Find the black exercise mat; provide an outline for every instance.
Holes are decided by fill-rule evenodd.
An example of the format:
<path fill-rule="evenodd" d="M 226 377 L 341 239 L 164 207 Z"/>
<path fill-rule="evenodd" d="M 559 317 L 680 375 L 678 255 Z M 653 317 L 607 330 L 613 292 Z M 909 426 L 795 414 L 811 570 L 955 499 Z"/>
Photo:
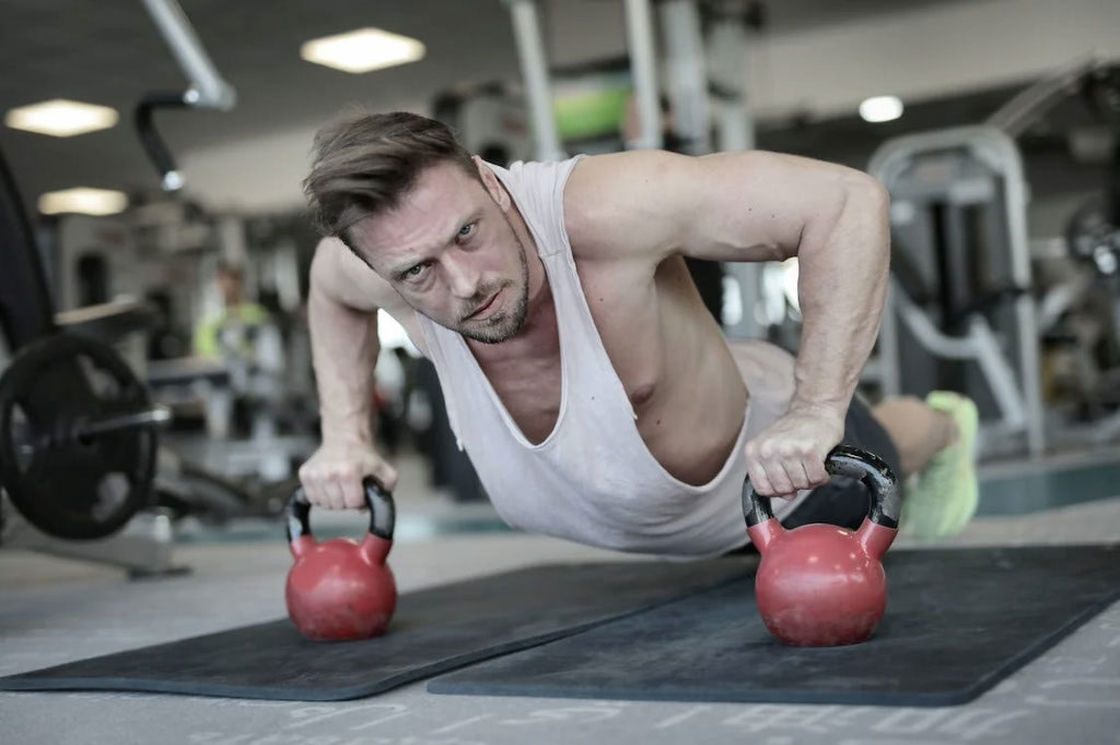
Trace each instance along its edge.
<path fill-rule="evenodd" d="M 932 706 L 954 705 L 969 701 L 1044 651 L 1120 597 L 1120 547 L 1114 545 L 890 552 L 887 557 L 888 607 L 883 622 L 869 643 L 837 648 L 792 648 L 774 641 L 762 624 L 753 598 L 753 579 L 735 582 L 544 645 L 467 668 L 431 681 L 427 690 L 436 693 L 646 700 Z"/>
<path fill-rule="evenodd" d="M 341 700 L 363 697 L 484 659 L 549 641 L 738 577 L 743 583 L 754 562 L 741 557 L 690 563 L 635 561 L 540 566 L 402 595 L 388 632 L 379 638 L 354 642 L 323 643 L 306 641 L 286 619 L 74 662 L 0 679 L 0 690 L 79 690 L 100 689 L 310 701 Z M 283 577 L 277 579 L 277 592 L 283 592 Z"/>

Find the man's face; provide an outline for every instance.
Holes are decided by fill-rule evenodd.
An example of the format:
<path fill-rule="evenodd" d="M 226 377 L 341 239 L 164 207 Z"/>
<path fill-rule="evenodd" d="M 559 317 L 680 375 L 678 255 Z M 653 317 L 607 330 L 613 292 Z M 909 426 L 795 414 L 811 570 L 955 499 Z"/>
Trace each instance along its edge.
<path fill-rule="evenodd" d="M 380 276 L 387 280 L 413 309 L 445 327 L 482 343 L 500 343 L 513 337 L 524 325 L 528 304 L 528 266 L 525 246 L 521 243 L 499 201 L 509 204 L 494 176 L 489 173 L 486 185 L 454 164 L 443 163 L 426 169 L 395 210 L 358 222 L 351 230 L 351 239 L 361 255 Z"/>
<path fill-rule="evenodd" d="M 225 306 L 231 306 L 241 303 L 242 291 L 242 281 L 239 275 L 229 271 L 220 271 L 217 277 L 217 281 Z"/>

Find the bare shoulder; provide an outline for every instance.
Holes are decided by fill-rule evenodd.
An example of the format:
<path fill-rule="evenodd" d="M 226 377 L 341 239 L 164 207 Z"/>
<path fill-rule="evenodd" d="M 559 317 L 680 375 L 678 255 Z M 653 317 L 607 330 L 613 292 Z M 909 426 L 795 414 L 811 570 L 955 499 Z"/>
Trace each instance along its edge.
<path fill-rule="evenodd" d="M 583 258 L 615 257 L 626 253 L 628 248 L 637 245 L 650 246 L 651 241 L 664 249 L 673 244 L 673 217 L 665 213 L 650 195 L 691 170 L 692 158 L 662 151 L 634 151 L 584 157 L 578 162 L 570 176 L 564 192 L 565 225 L 575 254 Z"/>
<path fill-rule="evenodd" d="M 835 211 L 853 189 L 865 190 L 873 181 L 863 173 L 838 165 L 790 155 L 760 151 L 718 153 L 696 157 L 657 151 L 636 151 L 583 158 L 573 169 L 564 196 L 565 221 L 574 253 L 584 259 L 650 257 L 658 261 L 673 253 L 720 260 L 771 260 L 794 255 L 806 220 Z"/>

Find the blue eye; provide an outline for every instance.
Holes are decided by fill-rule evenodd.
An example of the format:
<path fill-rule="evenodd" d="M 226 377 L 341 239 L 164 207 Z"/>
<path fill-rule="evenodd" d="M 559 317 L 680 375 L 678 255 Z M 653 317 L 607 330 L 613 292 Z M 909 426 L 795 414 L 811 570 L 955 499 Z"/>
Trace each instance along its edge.
<path fill-rule="evenodd" d="M 463 226 L 460 230 L 458 234 L 458 238 L 463 238 L 467 237 L 472 234 L 476 223 L 471 223 Z"/>
<path fill-rule="evenodd" d="M 427 267 L 427 263 L 421 263 L 410 268 L 403 273 L 404 278 L 409 279 L 419 278 Z"/>

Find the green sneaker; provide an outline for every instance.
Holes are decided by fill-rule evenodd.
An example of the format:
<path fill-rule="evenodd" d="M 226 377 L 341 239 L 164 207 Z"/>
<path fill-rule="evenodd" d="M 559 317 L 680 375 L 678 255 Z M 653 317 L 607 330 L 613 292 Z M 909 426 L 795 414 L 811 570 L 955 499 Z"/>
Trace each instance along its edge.
<path fill-rule="evenodd" d="M 979 491 L 974 462 L 979 421 L 976 406 L 970 399 L 958 393 L 946 391 L 933 391 L 925 398 L 928 405 L 951 416 L 957 427 L 957 439 L 937 454 L 906 490 L 903 506 L 901 526 L 904 532 L 923 539 L 933 539 L 955 535 L 964 529 L 976 511 Z"/>

